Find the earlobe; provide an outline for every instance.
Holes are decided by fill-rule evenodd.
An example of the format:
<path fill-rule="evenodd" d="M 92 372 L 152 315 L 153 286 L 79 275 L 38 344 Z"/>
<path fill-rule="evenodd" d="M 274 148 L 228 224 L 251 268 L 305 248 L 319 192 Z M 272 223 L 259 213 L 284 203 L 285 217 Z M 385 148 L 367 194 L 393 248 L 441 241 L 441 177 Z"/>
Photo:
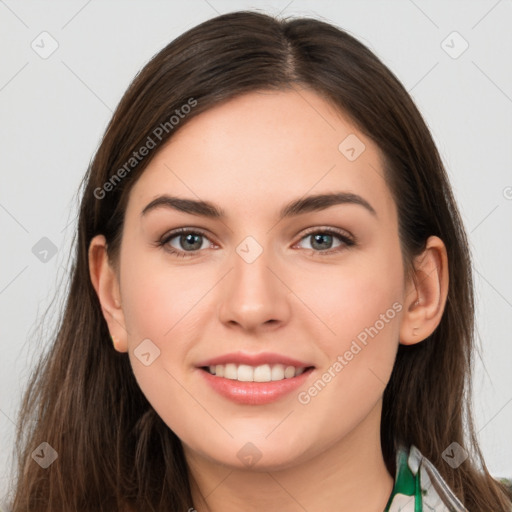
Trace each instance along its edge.
<path fill-rule="evenodd" d="M 436 236 L 431 236 L 427 241 L 424 251 L 414 259 L 414 272 L 404 303 L 404 313 L 400 330 L 400 343 L 407 345 L 415 344 L 422 341 L 432 334 L 439 324 L 443 314 L 447 298 L 449 282 L 448 262 L 446 248 L 442 240 Z"/>
<path fill-rule="evenodd" d="M 116 271 L 111 265 L 108 258 L 106 241 L 104 235 L 97 235 L 90 242 L 88 254 L 90 278 L 99 300 L 103 315 L 107 323 L 110 334 L 116 341 L 114 348 L 120 352 L 127 352 L 127 340 L 124 315 L 121 303 L 119 280 Z"/>

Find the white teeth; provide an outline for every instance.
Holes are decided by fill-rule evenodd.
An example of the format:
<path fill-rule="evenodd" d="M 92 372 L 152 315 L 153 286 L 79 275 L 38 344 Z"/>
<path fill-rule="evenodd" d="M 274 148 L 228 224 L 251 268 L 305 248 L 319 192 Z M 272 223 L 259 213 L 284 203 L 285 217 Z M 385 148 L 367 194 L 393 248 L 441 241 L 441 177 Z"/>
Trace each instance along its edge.
<path fill-rule="evenodd" d="M 253 367 L 246 365 L 239 365 L 238 367 L 237 380 L 245 382 L 250 382 L 254 380 L 253 377 L 254 371 Z"/>
<path fill-rule="evenodd" d="M 293 366 L 289 366 L 285 368 L 284 374 L 285 378 L 293 378 L 295 375 L 295 369 Z"/>
<path fill-rule="evenodd" d="M 306 368 L 297 368 L 293 366 L 285 366 L 281 364 L 277 364 L 273 365 L 265 364 L 255 367 L 243 364 L 238 365 L 231 363 L 224 365 L 212 365 L 208 367 L 209 373 L 217 376 L 239 381 L 244 382 L 269 382 L 292 378 L 302 374 Z"/>
<path fill-rule="evenodd" d="M 254 368 L 253 376 L 253 380 L 256 382 L 267 382 L 271 381 L 271 369 L 270 365 L 266 364 Z"/>
<path fill-rule="evenodd" d="M 224 378 L 232 379 L 233 380 L 237 380 L 237 366 L 234 364 L 226 364 L 224 368 Z"/>
<path fill-rule="evenodd" d="M 284 366 L 279 364 L 272 367 L 271 376 L 272 381 L 276 381 L 284 379 L 285 375 L 284 374 Z"/>

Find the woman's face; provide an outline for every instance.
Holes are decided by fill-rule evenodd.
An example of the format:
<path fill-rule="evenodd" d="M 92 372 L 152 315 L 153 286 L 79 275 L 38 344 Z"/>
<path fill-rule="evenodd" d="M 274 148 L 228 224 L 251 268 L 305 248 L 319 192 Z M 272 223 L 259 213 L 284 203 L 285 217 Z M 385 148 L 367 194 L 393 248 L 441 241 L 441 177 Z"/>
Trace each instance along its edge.
<path fill-rule="evenodd" d="M 395 204 L 383 177 L 384 173 L 378 147 L 312 90 L 264 91 L 243 95 L 192 118 L 158 153 L 132 189 L 127 207 L 120 256 L 120 295 L 127 334 L 125 342 L 136 379 L 154 409 L 183 442 L 186 453 L 236 467 L 284 468 L 305 460 L 352 436 L 365 422 L 376 436 L 380 423 L 381 397 L 392 370 L 399 341 L 400 320 L 406 295 Z M 165 204 L 144 210 L 153 200 L 166 195 L 188 201 L 189 213 Z M 209 374 L 200 367 L 214 359 L 227 363 L 214 369 L 240 379 L 277 380 L 251 383 Z M 201 200 L 215 206 L 223 216 L 204 215 L 212 210 L 192 204 Z M 308 197 L 341 193 L 339 200 L 313 200 Z M 170 235 L 181 227 L 191 233 Z"/>

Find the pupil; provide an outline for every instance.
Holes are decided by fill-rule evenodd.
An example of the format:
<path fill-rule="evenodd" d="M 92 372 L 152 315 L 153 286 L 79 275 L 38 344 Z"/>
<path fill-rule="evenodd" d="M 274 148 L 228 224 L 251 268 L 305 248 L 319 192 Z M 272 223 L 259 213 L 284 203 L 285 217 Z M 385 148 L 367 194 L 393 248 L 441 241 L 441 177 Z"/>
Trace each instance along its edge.
<path fill-rule="evenodd" d="M 324 234 L 316 234 L 318 235 L 314 235 L 314 243 L 320 242 L 326 238 L 328 239 L 328 242 L 332 237 L 332 235 Z M 325 249 L 325 245 L 324 247 L 320 246 L 319 248 L 321 249 Z"/>
<path fill-rule="evenodd" d="M 313 245 L 318 244 L 320 249 L 325 249 L 325 243 L 321 244 L 327 240 L 327 242 L 332 241 L 332 235 L 324 234 L 317 234 L 312 236 L 314 240 Z M 198 242 L 201 236 L 201 235 L 188 234 L 182 237 L 182 241 L 185 240 L 185 245 L 190 244 L 194 245 L 194 238 L 196 239 L 195 243 L 196 247 L 191 248 L 194 249 L 199 249 L 201 245 L 200 241 Z M 197 247 L 198 243 L 200 245 Z M 324 247 L 321 246 L 324 245 Z"/>
<path fill-rule="evenodd" d="M 182 240 L 185 239 L 185 246 L 190 243 L 193 245 L 194 245 L 193 238 L 199 239 L 201 235 L 188 234 L 184 236 L 183 235 Z M 201 242 L 199 242 L 198 247 L 193 247 L 193 249 L 199 249 L 201 246 Z M 196 244 L 197 246 L 197 241 Z"/>

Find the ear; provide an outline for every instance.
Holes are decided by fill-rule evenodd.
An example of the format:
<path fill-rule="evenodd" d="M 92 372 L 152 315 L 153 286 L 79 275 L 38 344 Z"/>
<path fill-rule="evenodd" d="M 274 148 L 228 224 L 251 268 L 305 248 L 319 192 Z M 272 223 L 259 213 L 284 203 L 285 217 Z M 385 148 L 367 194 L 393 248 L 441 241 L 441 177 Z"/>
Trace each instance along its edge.
<path fill-rule="evenodd" d="M 442 240 L 436 236 L 430 236 L 427 241 L 424 251 L 413 260 L 414 270 L 413 275 L 408 283 L 406 297 L 404 303 L 404 313 L 400 330 L 400 344 L 411 345 L 420 342 L 432 334 L 441 321 L 447 298 L 449 282 L 448 261 L 446 248 Z"/>
<path fill-rule="evenodd" d="M 106 241 L 104 235 L 97 235 L 91 241 L 89 247 L 88 254 L 90 278 L 99 300 L 104 317 L 107 323 L 111 335 L 114 340 L 114 348 L 120 352 L 127 352 L 127 331 L 125 327 L 125 319 L 121 304 L 119 277 L 116 271 L 111 265 L 108 259 Z"/>

